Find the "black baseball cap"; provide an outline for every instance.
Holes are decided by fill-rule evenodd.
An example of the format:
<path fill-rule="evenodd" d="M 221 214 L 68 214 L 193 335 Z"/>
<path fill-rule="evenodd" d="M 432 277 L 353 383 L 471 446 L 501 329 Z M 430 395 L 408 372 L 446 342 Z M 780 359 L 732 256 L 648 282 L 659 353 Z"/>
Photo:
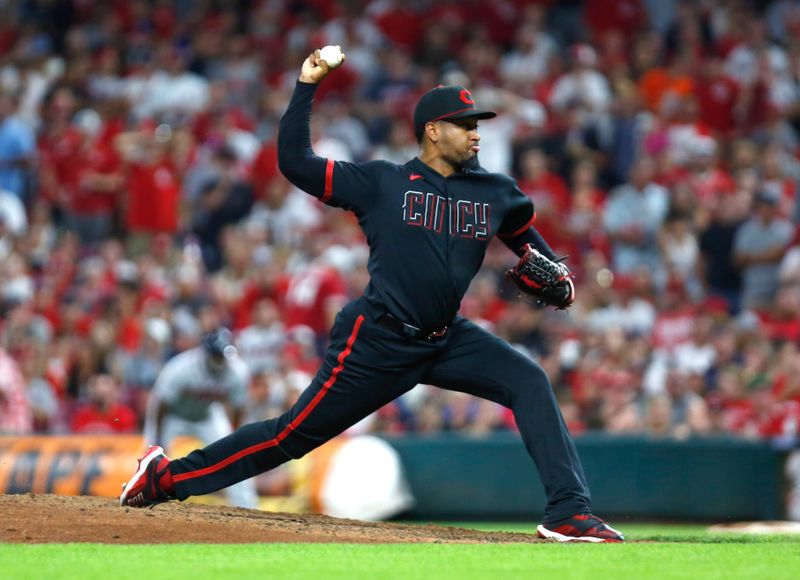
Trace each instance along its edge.
<path fill-rule="evenodd" d="M 446 86 L 442 85 L 428 91 L 420 98 L 415 108 L 413 121 L 416 133 L 420 134 L 426 123 L 442 120 L 451 121 L 468 118 L 487 119 L 495 117 L 497 113 L 490 111 L 480 110 L 476 108 L 475 102 L 469 90 L 462 86 Z"/>

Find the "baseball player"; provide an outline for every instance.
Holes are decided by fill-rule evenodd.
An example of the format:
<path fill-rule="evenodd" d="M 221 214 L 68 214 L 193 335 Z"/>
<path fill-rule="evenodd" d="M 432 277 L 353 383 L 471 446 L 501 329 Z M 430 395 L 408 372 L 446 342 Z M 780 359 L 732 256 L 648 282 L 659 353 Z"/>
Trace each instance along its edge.
<path fill-rule="evenodd" d="M 420 147 L 419 156 L 401 166 L 384 161 L 349 163 L 316 157 L 310 144 L 309 123 L 315 90 L 332 69 L 316 50 L 304 61 L 294 94 L 279 127 L 279 168 L 290 181 L 324 203 L 355 212 L 370 245 L 370 282 L 362 297 L 344 307 L 335 320 L 324 362 L 310 385 L 288 411 L 272 420 L 246 425 L 229 436 L 171 462 L 157 445 L 150 448 L 120 495 L 120 504 L 137 507 L 212 492 L 300 457 L 420 383 L 469 393 L 511 407 L 526 446 L 538 469 L 548 499 L 539 535 L 561 541 L 620 542 L 624 536 L 591 513 L 589 492 L 574 444 L 561 416 L 548 378 L 542 368 L 505 342 L 457 314 L 462 297 L 481 264 L 490 240 L 496 235 L 521 257 L 509 274 L 522 289 L 559 308 L 569 307 L 575 297 L 570 275 L 532 225 L 535 215 L 533 205 L 510 177 L 486 172 L 477 165 L 479 146 L 478 120 L 493 117 L 495 113 L 478 109 L 468 89 L 456 86 L 438 87 L 422 95 L 415 108 L 414 123 Z"/>
<path fill-rule="evenodd" d="M 166 363 L 158 377 L 149 398 L 144 431 L 145 441 L 167 446 L 179 435 L 194 436 L 206 445 L 233 432 L 232 424 L 237 425 L 246 408 L 250 374 L 248 367 L 239 357 L 233 344 L 231 332 L 223 327 L 206 335 L 201 345 L 178 354 Z M 257 507 L 257 497 L 253 481 L 245 480 L 226 489 L 229 501 L 235 506 L 252 508 Z M 230 419 L 226 407 L 230 409 Z"/>

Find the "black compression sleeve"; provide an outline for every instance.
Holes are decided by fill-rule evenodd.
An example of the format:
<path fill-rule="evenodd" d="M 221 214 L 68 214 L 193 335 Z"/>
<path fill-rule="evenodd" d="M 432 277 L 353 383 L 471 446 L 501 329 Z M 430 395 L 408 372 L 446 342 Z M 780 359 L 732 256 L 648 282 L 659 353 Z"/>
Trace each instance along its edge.
<path fill-rule="evenodd" d="M 278 137 L 278 161 L 280 170 L 289 181 L 307 193 L 319 197 L 323 196 L 325 189 L 325 176 L 327 160 L 315 155 L 312 148 L 310 136 L 310 121 L 313 98 L 318 85 L 298 81 L 290 103 L 280 122 Z"/>
<path fill-rule="evenodd" d="M 500 238 L 507 247 L 520 256 L 524 253 L 520 250 L 525 244 L 529 243 L 542 254 L 551 260 L 556 260 L 556 255 L 535 227 L 531 226 L 520 234 L 512 238 Z"/>

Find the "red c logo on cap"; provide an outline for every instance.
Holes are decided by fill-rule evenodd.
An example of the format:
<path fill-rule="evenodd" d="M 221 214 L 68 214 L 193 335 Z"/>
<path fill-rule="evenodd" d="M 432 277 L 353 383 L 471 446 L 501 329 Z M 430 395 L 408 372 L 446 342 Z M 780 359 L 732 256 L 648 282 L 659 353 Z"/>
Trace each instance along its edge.
<path fill-rule="evenodd" d="M 459 97 L 461 101 L 467 104 L 473 105 L 475 104 L 473 99 L 472 99 L 470 91 L 469 91 L 465 89 L 460 92 L 460 97 Z"/>

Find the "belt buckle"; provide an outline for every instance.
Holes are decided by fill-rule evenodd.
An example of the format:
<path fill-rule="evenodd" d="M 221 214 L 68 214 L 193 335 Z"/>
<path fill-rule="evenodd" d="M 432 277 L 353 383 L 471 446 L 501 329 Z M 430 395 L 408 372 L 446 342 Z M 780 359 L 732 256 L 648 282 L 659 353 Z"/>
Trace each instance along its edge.
<path fill-rule="evenodd" d="M 426 340 L 430 341 L 437 338 L 440 338 L 445 335 L 448 329 L 447 325 L 444 328 L 438 331 L 431 332 L 431 333 L 427 335 Z"/>

